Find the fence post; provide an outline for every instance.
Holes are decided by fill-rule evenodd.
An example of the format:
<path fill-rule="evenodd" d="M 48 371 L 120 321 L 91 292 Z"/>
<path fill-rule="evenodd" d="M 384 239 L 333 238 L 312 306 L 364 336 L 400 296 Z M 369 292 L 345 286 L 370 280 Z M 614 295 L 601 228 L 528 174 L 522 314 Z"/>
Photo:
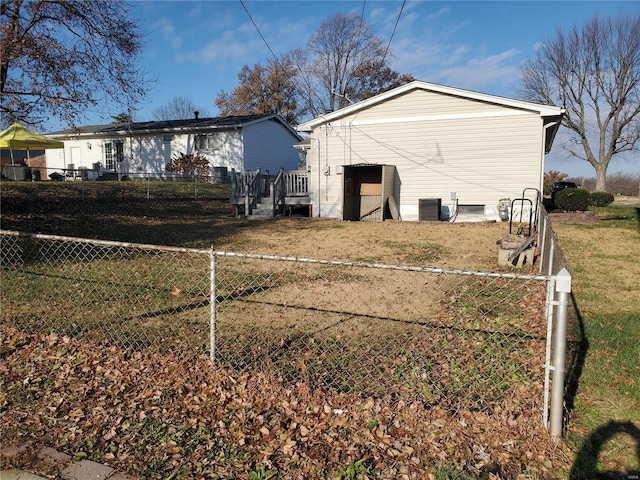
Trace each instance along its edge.
<path fill-rule="evenodd" d="M 540 249 L 539 273 L 543 273 L 544 264 L 547 259 L 547 247 L 546 243 L 547 229 L 548 228 L 547 223 L 548 218 L 545 212 L 541 217 L 542 228 L 540 229 L 539 236 L 538 245 Z"/>
<path fill-rule="evenodd" d="M 556 292 L 558 293 L 556 323 L 554 331 L 553 372 L 553 378 L 551 398 L 550 427 L 550 434 L 553 440 L 559 444 L 562 433 L 563 416 L 566 344 L 569 295 L 571 291 L 571 274 L 564 268 L 556 275 Z"/>
<path fill-rule="evenodd" d="M 217 257 L 212 247 L 210 250 L 210 358 L 213 362 L 215 359 L 216 335 L 216 311 L 217 307 L 216 298 L 216 261 Z"/>
<path fill-rule="evenodd" d="M 237 204 L 237 195 L 238 189 L 237 178 L 235 168 L 231 168 L 231 196 L 230 201 L 233 205 Z"/>
<path fill-rule="evenodd" d="M 196 173 L 194 171 L 194 200 L 197 200 L 197 193 L 198 177 Z"/>
<path fill-rule="evenodd" d="M 543 424 L 545 428 L 549 428 L 549 421 L 550 391 L 549 389 L 550 381 L 552 344 L 551 344 L 553 336 L 552 331 L 554 323 L 553 322 L 553 316 L 555 301 L 555 283 L 556 279 L 549 273 L 549 280 L 547 284 L 545 307 L 545 318 L 547 321 L 547 335 L 545 347 L 545 365 L 544 388 Z"/>
<path fill-rule="evenodd" d="M 276 206 L 275 182 L 275 179 L 271 179 L 269 176 L 270 185 L 270 189 L 269 193 L 270 197 L 271 214 L 271 218 L 275 218 Z"/>

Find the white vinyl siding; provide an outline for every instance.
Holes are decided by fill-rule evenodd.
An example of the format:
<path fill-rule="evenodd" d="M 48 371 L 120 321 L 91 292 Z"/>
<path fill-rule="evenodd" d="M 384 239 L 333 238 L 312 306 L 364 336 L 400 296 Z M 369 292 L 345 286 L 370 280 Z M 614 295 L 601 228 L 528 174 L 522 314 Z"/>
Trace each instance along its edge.
<path fill-rule="evenodd" d="M 413 90 L 396 97 L 386 102 L 380 103 L 344 118 L 340 121 L 361 120 L 378 120 L 384 118 L 405 118 L 441 115 L 488 115 L 495 112 L 505 113 L 505 107 L 503 106 L 440 93 L 423 90 Z"/>
<path fill-rule="evenodd" d="M 145 135 L 140 137 L 137 141 L 133 142 L 134 147 L 136 150 L 132 156 L 133 160 L 130 167 L 133 174 L 142 174 L 155 177 L 160 176 L 164 173 L 166 164 L 170 162 L 173 153 L 178 153 L 172 151 L 172 146 L 180 144 L 176 140 L 177 136 L 173 136 L 172 140 L 168 142 L 164 141 L 164 135 Z"/>
<path fill-rule="evenodd" d="M 118 132 L 113 134 L 88 133 L 79 138 L 69 138 L 69 134 L 62 134 L 56 137 L 66 142 L 64 150 L 46 150 L 48 168 L 64 169 L 69 162 L 71 148 L 80 149 L 79 156 L 84 165 L 92 169 L 93 163 L 100 162 L 103 170 L 107 159 L 112 167 L 116 165 L 114 155 L 113 142 L 122 141 L 124 146 L 124 161 L 117 166 L 118 172 L 133 178 L 161 177 L 168 175 L 164 167 L 175 155 L 197 153 L 206 157 L 211 167 L 224 167 L 238 171 L 262 169 L 276 172 L 281 166 L 290 171 L 298 168 L 298 152 L 293 146 L 302 140 L 291 129 L 280 121 L 277 116 L 252 119 L 246 123 L 240 123 L 222 128 L 197 126 L 192 132 L 187 128 L 179 130 L 167 129 L 129 133 Z M 201 140 L 197 146 L 197 140 Z"/>
<path fill-rule="evenodd" d="M 210 161 L 210 167 L 227 167 L 228 171 L 234 170 L 242 172 L 244 163 L 243 130 L 237 131 L 232 131 L 224 131 L 218 133 L 218 149 L 213 152 L 209 152 L 205 154 Z"/>
<path fill-rule="evenodd" d="M 282 166 L 286 170 L 296 170 L 298 166 L 299 153 L 293 146 L 301 140 L 279 124 L 273 121 L 266 121 L 243 127 L 244 143 L 244 161 L 245 169 L 250 171 L 259 168 L 264 172 L 268 170 L 272 174 L 277 172 Z"/>
<path fill-rule="evenodd" d="M 417 220 L 419 198 L 441 198 L 443 207 L 451 205 L 451 193 L 455 192 L 460 204 L 496 205 L 501 198 L 520 198 L 524 188 L 539 188 L 540 183 L 542 148 L 542 119 L 538 113 L 435 93 L 417 90 L 331 122 L 327 128 L 317 127 L 312 135 L 320 141 L 320 169 L 329 164 L 331 176 L 320 175 L 320 215 L 335 216 L 330 212 L 340 211 L 342 200 L 342 179 L 334 173 L 339 170 L 339 166 L 363 163 L 396 165 L 398 174 L 395 191 L 402 217 L 408 220 Z M 318 182 L 316 149 L 319 141 L 313 140 L 308 157 L 312 170 L 311 180 L 314 190 Z"/>

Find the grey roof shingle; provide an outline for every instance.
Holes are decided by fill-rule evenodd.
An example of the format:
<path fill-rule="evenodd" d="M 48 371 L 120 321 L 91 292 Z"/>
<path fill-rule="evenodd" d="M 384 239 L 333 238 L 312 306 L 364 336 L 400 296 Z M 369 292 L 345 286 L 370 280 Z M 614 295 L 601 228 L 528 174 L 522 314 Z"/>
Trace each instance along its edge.
<path fill-rule="evenodd" d="M 277 118 L 273 113 L 268 115 L 251 115 L 218 117 L 185 119 L 181 120 L 169 120 L 123 123 L 85 126 L 64 130 L 49 133 L 49 135 L 98 134 L 109 134 L 139 132 L 167 132 L 189 130 L 200 130 L 220 128 L 228 128 L 239 127 L 255 121 L 266 119 L 270 117 Z"/>

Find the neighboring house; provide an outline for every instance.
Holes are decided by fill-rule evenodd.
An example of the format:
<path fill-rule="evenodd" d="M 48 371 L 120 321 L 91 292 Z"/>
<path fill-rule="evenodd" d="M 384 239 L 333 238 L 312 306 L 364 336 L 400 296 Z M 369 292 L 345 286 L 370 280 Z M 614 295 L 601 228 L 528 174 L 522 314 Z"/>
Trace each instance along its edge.
<path fill-rule="evenodd" d="M 385 218 L 401 218 L 405 220 L 438 220 L 471 213 L 485 220 L 497 220 L 500 200 L 521 198 L 526 188 L 526 198 L 542 190 L 545 153 L 549 152 L 563 115 L 564 109 L 416 81 L 301 124 L 297 130 L 309 138 L 296 147 L 306 152 L 313 216 L 340 218 L 347 220 L 379 220 Z"/>
<path fill-rule="evenodd" d="M 299 154 L 292 146 L 302 139 L 280 116 L 272 114 L 189 119 L 185 120 L 156 121 L 90 126 L 50 133 L 50 137 L 64 141 L 64 151 L 47 150 L 47 167 L 50 172 L 54 169 L 87 169 L 90 178 L 110 172 L 119 176 L 155 178 L 166 176 L 165 166 L 175 155 L 195 153 L 208 157 L 212 173 L 217 169 L 235 170 L 239 172 L 260 169 L 264 171 L 277 172 L 279 168 L 298 169 Z"/>

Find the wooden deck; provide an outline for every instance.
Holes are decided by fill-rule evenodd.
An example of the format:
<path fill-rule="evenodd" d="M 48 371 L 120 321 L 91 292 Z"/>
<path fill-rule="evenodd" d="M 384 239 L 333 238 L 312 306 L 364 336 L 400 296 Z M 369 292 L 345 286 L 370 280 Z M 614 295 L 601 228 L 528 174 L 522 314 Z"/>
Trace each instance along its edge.
<path fill-rule="evenodd" d="M 230 174 L 232 190 L 230 201 L 234 215 L 238 216 L 241 209 L 245 210 L 244 215 L 248 217 L 274 218 L 279 215 L 284 215 L 296 208 L 308 206 L 310 216 L 309 176 L 307 172 L 302 170 L 287 171 L 280 169 L 276 175 L 271 175 L 267 170 L 264 174 L 261 170 L 239 173 L 232 169 Z"/>

